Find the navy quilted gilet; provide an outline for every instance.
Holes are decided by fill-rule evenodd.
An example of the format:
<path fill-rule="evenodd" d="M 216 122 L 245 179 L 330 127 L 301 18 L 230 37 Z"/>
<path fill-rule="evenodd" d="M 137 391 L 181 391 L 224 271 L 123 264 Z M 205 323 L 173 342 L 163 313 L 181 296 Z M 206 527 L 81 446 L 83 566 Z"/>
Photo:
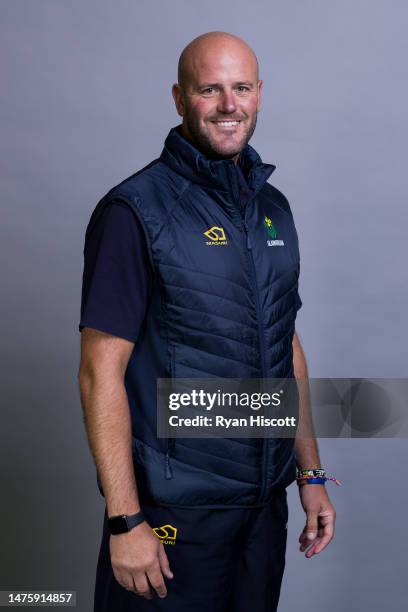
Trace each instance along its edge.
<path fill-rule="evenodd" d="M 241 152 L 240 159 L 250 190 L 244 207 L 240 199 L 237 169 L 232 160 L 209 160 L 182 136 L 179 126 L 170 130 L 159 158 L 109 191 L 98 204 L 91 218 L 87 232 L 92 231 L 93 220 L 111 199 L 121 199 L 130 206 L 144 227 L 154 274 L 154 289 L 145 322 L 128 364 L 125 381 L 132 421 L 134 463 L 140 499 L 166 505 L 224 507 L 264 505 L 276 488 L 285 487 L 296 479 L 292 439 L 158 439 L 156 433 L 156 379 L 170 377 L 293 378 L 292 347 L 298 297 L 299 255 L 297 234 L 288 201 L 283 194 L 266 181 L 275 167 L 264 163 L 249 144 Z"/>

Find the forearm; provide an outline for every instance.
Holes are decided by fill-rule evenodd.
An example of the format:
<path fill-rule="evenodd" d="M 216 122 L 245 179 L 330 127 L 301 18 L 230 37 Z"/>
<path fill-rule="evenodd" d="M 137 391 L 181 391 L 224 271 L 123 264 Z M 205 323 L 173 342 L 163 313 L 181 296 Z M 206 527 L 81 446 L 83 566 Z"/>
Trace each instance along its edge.
<path fill-rule="evenodd" d="M 99 474 L 109 516 L 120 514 L 132 514 L 140 510 L 133 464 L 130 412 L 124 382 L 118 377 L 108 377 L 96 372 L 80 371 L 79 379 L 85 426 L 91 451 Z"/>
<path fill-rule="evenodd" d="M 299 469 L 319 469 L 323 466 L 321 466 L 317 444 L 315 439 L 307 438 L 296 438 L 295 443 L 295 450 L 296 464 Z"/>
<path fill-rule="evenodd" d="M 308 380 L 308 373 L 306 359 L 297 334 L 296 333 L 293 342 L 293 360 L 295 377 L 297 381 L 299 393 L 299 408 L 298 431 L 294 446 L 297 467 L 300 469 L 316 469 L 321 468 L 321 464 L 319 454 L 317 442 L 315 436 L 310 405 L 310 390 Z"/>

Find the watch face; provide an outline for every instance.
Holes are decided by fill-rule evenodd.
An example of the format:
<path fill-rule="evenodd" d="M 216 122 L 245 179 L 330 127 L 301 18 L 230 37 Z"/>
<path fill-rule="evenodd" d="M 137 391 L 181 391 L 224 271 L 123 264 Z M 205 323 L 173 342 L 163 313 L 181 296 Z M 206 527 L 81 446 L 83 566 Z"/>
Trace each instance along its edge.
<path fill-rule="evenodd" d="M 126 516 L 122 515 L 124 516 L 116 516 L 109 518 L 108 523 L 109 529 L 112 535 L 114 535 L 127 532 L 128 531 L 128 527 L 127 523 Z"/>

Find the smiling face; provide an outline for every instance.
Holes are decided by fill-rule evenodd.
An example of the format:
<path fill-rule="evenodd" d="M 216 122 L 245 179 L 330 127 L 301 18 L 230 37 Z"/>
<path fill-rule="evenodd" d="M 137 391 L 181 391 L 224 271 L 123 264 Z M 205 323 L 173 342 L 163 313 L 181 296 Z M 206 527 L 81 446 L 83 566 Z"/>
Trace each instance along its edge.
<path fill-rule="evenodd" d="M 178 113 L 183 117 L 182 132 L 198 149 L 211 158 L 229 158 L 237 161 L 239 153 L 247 144 L 255 129 L 259 108 L 262 83 L 258 78 L 257 60 L 251 49 L 239 38 L 223 33 L 210 33 L 197 38 L 183 51 L 179 65 L 179 83 L 173 85 L 172 91 Z"/>

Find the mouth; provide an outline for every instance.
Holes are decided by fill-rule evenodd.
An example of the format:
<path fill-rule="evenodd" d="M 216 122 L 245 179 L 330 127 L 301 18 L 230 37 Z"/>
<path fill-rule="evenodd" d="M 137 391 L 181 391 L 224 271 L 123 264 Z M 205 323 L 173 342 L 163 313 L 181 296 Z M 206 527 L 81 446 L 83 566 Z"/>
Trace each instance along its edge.
<path fill-rule="evenodd" d="M 231 131 L 235 130 L 240 124 L 242 120 L 237 120 L 233 119 L 235 120 L 219 120 L 211 121 L 216 127 L 222 130 Z"/>

